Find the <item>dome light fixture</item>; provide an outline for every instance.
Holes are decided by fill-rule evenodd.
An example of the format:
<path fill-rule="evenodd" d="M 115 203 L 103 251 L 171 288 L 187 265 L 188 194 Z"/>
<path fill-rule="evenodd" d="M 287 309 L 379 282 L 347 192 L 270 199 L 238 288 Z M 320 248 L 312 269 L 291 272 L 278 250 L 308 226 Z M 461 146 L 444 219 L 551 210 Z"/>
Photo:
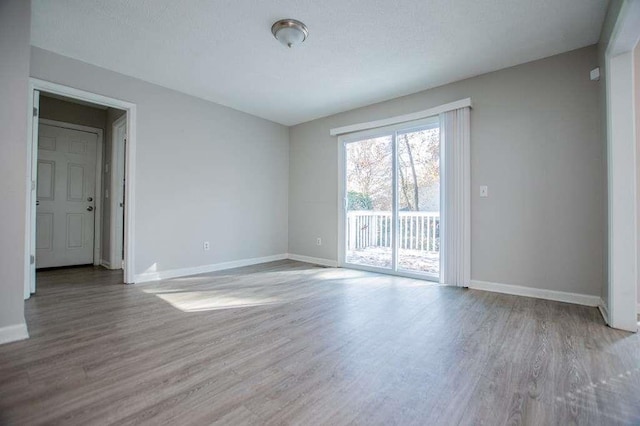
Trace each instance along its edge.
<path fill-rule="evenodd" d="M 305 24 L 295 19 L 283 19 L 274 23 L 271 28 L 271 31 L 275 38 L 282 44 L 290 48 L 297 44 L 304 42 L 308 36 L 309 32 Z"/>

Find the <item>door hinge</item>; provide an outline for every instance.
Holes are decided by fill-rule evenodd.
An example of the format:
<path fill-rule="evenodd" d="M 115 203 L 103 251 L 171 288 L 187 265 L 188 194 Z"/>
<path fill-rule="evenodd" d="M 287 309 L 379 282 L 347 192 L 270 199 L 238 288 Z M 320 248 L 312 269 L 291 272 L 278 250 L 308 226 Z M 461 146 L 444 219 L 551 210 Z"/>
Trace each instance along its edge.
<path fill-rule="evenodd" d="M 32 264 L 32 266 L 35 262 L 35 257 L 34 255 L 30 255 L 30 264 Z"/>
<path fill-rule="evenodd" d="M 34 107 L 33 110 L 33 116 L 36 117 L 38 116 L 38 108 Z"/>
<path fill-rule="evenodd" d="M 31 183 L 31 189 L 32 191 L 36 189 L 36 181 L 32 180 Z"/>

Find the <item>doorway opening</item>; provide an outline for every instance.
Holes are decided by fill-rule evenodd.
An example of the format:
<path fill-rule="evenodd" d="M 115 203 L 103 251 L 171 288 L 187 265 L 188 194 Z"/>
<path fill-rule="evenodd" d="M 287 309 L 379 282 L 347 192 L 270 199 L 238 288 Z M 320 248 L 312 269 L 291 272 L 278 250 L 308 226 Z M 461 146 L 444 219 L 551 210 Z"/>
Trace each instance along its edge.
<path fill-rule="evenodd" d="M 440 197 L 440 133 L 439 116 L 422 120 L 353 134 L 341 138 L 344 178 L 341 184 L 345 202 L 343 221 L 343 265 L 348 267 L 409 276 L 438 281 L 440 277 L 440 232 L 441 226 Z"/>
<path fill-rule="evenodd" d="M 101 209 L 102 205 L 103 129 L 74 124 L 70 122 L 39 118 L 38 129 L 37 175 L 36 186 L 36 259 L 36 269 L 92 264 L 100 265 L 101 232 L 102 222 Z M 41 113 L 46 111 L 47 97 L 41 93 Z M 64 101 L 59 101 L 60 105 L 70 104 Z M 42 118 L 48 115 L 40 114 Z M 90 111 L 89 107 L 83 107 Z"/>
<path fill-rule="evenodd" d="M 133 261 L 132 240 L 133 210 L 129 204 L 132 199 L 135 108 L 133 104 L 43 81 L 32 79 L 31 84 L 33 111 L 29 138 L 30 158 L 30 182 L 29 204 L 30 220 L 26 231 L 28 252 L 25 279 L 25 299 L 36 292 L 36 270 L 92 265 L 97 268 L 122 270 L 122 283 L 133 283 Z"/>

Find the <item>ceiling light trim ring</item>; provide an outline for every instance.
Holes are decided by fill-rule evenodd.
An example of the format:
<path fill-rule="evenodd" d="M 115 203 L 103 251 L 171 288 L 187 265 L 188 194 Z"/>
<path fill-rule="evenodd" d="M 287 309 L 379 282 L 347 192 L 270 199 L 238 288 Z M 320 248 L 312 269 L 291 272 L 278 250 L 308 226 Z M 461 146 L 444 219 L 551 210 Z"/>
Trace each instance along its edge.
<path fill-rule="evenodd" d="M 271 30 L 272 33 L 275 38 L 278 39 L 277 34 L 280 30 L 287 28 L 291 28 L 296 29 L 302 33 L 304 37 L 301 42 L 305 41 L 309 34 L 308 29 L 305 24 L 298 20 L 294 19 L 286 18 L 288 19 L 282 19 L 277 21 L 272 25 Z"/>

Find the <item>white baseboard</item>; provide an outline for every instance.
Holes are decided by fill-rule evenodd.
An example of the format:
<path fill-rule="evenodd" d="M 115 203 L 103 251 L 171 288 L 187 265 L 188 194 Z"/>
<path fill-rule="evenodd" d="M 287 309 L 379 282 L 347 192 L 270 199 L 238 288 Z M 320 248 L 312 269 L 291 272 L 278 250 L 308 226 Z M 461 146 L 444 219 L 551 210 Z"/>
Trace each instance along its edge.
<path fill-rule="evenodd" d="M 8 343 L 21 340 L 28 339 L 29 337 L 28 330 L 26 325 L 27 324 L 23 323 L 14 325 L 2 327 L 0 329 L 0 344 Z"/>
<path fill-rule="evenodd" d="M 307 263 L 315 264 L 330 267 L 337 267 L 338 265 L 337 261 L 332 260 L 328 259 L 320 258 L 306 256 L 288 253 L 288 257 L 289 259 Z"/>
<path fill-rule="evenodd" d="M 281 254 L 257 258 L 243 259 L 239 260 L 199 266 L 195 267 L 175 269 L 162 271 L 147 272 L 136 275 L 135 282 L 138 283 L 161 280 L 206 273 L 252 265 L 287 259 L 288 255 L 284 253 Z"/>
<path fill-rule="evenodd" d="M 112 269 L 111 268 L 110 262 L 107 261 L 103 259 L 100 260 L 100 265 L 108 269 Z"/>
<path fill-rule="evenodd" d="M 609 316 L 608 309 L 603 299 L 601 298 L 599 303 L 598 308 L 604 320 L 607 325 L 609 324 Z"/>
<path fill-rule="evenodd" d="M 470 288 L 513 295 L 537 298 L 563 302 L 596 307 L 602 304 L 600 296 L 596 296 L 574 293 L 553 290 L 533 288 L 529 287 L 472 280 L 470 284 Z"/>

